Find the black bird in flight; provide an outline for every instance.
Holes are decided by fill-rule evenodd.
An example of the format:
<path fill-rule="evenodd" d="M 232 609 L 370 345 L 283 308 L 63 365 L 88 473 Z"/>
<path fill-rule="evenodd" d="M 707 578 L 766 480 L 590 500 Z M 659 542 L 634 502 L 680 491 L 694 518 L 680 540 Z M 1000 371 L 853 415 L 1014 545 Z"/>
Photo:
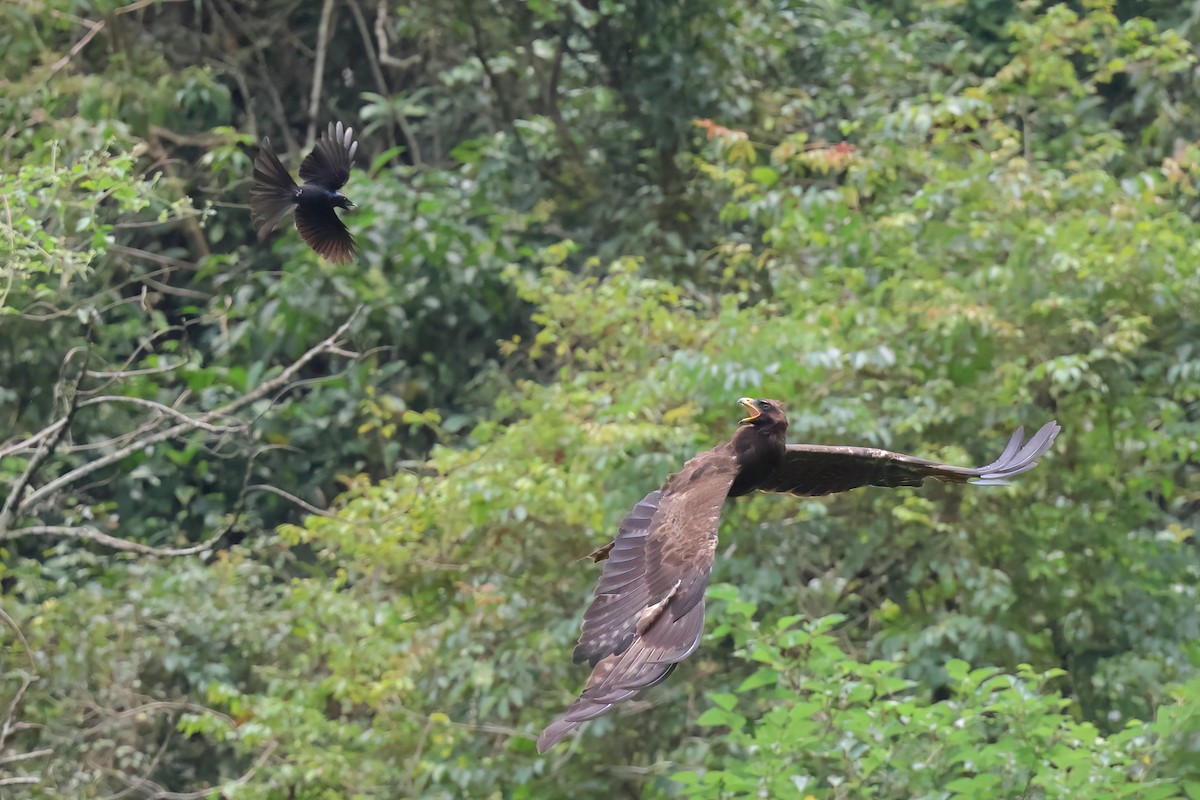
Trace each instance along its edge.
<path fill-rule="evenodd" d="M 782 404 L 773 400 L 740 398 L 748 412 L 730 440 L 692 458 L 659 489 L 645 496 L 623 520 L 615 540 L 591 554 L 594 561 L 607 560 L 582 624 L 582 632 L 573 655 L 575 663 L 586 661 L 594 668 L 579 698 L 542 732 L 536 747 L 543 753 L 581 724 L 607 712 L 612 706 L 665 679 L 672 669 L 696 649 L 703 633 L 704 594 L 714 562 L 720 511 L 727 498 L 763 491 L 815 497 L 866 486 L 919 486 L 930 476 L 943 482 L 1006 485 L 1006 479 L 1032 469 L 1053 443 L 1061 427 L 1052 420 L 1022 445 L 1023 429 L 1017 429 L 999 459 L 981 468 L 957 467 L 875 448 L 786 443 L 787 420 Z"/>
<path fill-rule="evenodd" d="M 355 205 L 338 191 L 347 181 L 358 144 L 353 138 L 353 130 L 338 122 L 330 124 L 326 135 L 318 140 L 312 151 L 302 162 L 299 172 L 304 183 L 298 186 L 273 152 L 268 138 L 264 138 L 254 166 L 255 183 L 251 191 L 252 220 L 260 241 L 264 240 L 284 215 L 294 207 L 295 224 L 305 242 L 317 253 L 336 263 L 343 263 L 352 259 L 356 251 L 354 239 L 334 209 L 351 208 Z"/>

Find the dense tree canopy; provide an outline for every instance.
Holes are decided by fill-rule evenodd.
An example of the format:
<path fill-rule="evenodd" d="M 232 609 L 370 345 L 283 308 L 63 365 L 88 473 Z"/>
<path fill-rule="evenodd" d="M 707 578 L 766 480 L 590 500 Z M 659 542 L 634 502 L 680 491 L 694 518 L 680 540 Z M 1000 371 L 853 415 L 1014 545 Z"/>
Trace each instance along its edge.
<path fill-rule="evenodd" d="M 1181 3 L 1096 0 L 1072 3 L 641 0 L 421 3 L 354 0 L 17 0 L 0 4 L 0 796 L 47 798 L 867 797 L 1200 798 L 1200 110 L 1197 17 Z M 622 515 L 692 454 L 730 436 L 740 395 L 789 399 L 790 441 L 885 447 L 949 463 L 987 463 L 1017 425 L 1063 424 L 1055 449 L 1011 488 L 864 489 L 829 499 L 743 498 L 724 510 L 703 646 L 670 680 L 541 757 L 536 735 L 575 695 L 587 671 L 569 660 L 596 568 L 580 558 L 611 537 Z M 253 159 L 265 135 L 291 170 L 331 120 L 346 120 L 360 143 L 348 222 L 360 254 L 346 265 L 319 259 L 289 227 L 258 244 L 248 208 Z"/>

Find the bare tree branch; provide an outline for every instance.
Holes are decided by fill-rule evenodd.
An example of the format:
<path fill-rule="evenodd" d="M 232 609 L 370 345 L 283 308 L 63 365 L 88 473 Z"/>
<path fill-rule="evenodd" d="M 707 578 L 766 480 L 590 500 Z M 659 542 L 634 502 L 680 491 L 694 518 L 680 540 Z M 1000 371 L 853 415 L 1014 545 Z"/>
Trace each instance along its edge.
<path fill-rule="evenodd" d="M 186 362 L 182 361 L 173 364 L 169 364 L 159 367 L 131 370 L 124 369 L 113 371 L 88 370 L 87 377 L 122 379 L 129 377 L 147 375 L 156 375 L 169 373 L 181 367 Z"/>
<path fill-rule="evenodd" d="M 30 646 L 21 629 L 8 613 L 0 605 L 0 620 L 10 627 L 17 639 L 21 644 L 25 652 L 29 662 L 31 674 L 36 674 L 36 663 Z M 3 737 L 0 737 L 0 746 L 3 746 Z"/>
<path fill-rule="evenodd" d="M 235 433 L 246 430 L 247 426 L 241 422 L 227 427 L 217 426 L 191 416 L 174 408 L 158 402 L 136 397 L 116 395 L 105 395 L 97 397 L 90 398 L 78 404 L 80 408 L 106 403 L 127 403 L 148 408 L 186 423 L 191 423 L 193 427 L 215 434 Z"/>
<path fill-rule="evenodd" d="M 259 76 L 266 89 L 270 101 L 269 108 L 274 115 L 287 150 L 294 151 L 299 147 L 289 124 L 287 112 L 278 89 L 271 79 L 272 72 L 262 53 L 263 48 L 271 42 L 267 39 L 262 43 L 251 41 L 251 49 L 259 69 Z M 215 0 L 210 7 L 215 22 L 219 24 L 224 34 L 235 42 L 238 38 L 238 32 L 252 29 L 231 4 L 223 0 Z"/>
<path fill-rule="evenodd" d="M 86 331 L 84 351 L 84 362 L 77 375 L 67 398 L 67 408 L 63 418 L 63 424 L 40 442 L 39 448 L 31 458 L 24 471 L 15 482 L 0 511 L 0 537 L 4 534 L 14 516 L 23 504 L 21 500 L 26 488 L 42 464 L 51 456 L 67 430 L 78 406 L 79 389 L 86 373 L 91 350 L 91 339 L 94 328 L 90 321 Z M 62 367 L 64 372 L 76 350 L 73 349 L 67 356 Z"/>
<path fill-rule="evenodd" d="M 135 2 L 117 9 L 112 12 L 114 16 L 117 16 L 134 12 L 142 9 L 159 2 L 183 2 L 186 0 L 135 0 Z"/>
<path fill-rule="evenodd" d="M 401 59 L 391 55 L 388 49 L 388 39 L 385 26 L 387 19 L 387 0 L 379 0 L 375 24 L 375 31 L 379 54 L 379 60 L 384 64 L 400 70 L 405 70 L 420 62 L 420 55 L 415 54 Z"/>
<path fill-rule="evenodd" d="M 47 80 L 58 72 L 94 38 L 105 26 L 105 21 L 93 22 L 82 18 L 80 22 L 89 28 L 88 32 L 63 56 L 50 66 Z"/>
<path fill-rule="evenodd" d="M 117 381 L 133 375 L 146 374 L 160 374 L 153 370 L 127 371 L 128 366 L 144 351 L 148 351 L 150 346 L 157 340 L 185 329 L 174 325 L 163 328 L 144 338 L 125 360 L 119 370 L 112 372 L 88 371 L 88 377 L 98 377 L 109 378 L 107 382 L 98 387 L 87 390 L 83 394 L 97 394 Z M 166 373 L 187 362 L 181 361 L 176 365 L 167 367 L 153 368 L 164 373 Z"/>
<path fill-rule="evenodd" d="M 27 690 L 38 678 L 35 659 L 31 648 L 17 622 L 0 606 L 0 620 L 12 630 L 16 639 L 23 649 L 29 662 L 30 671 L 22 677 L 21 683 L 9 702 L 3 719 L 0 723 L 0 753 L 2 753 L 11 732 L 26 727 L 21 723 L 16 722 L 17 711 Z M 42 749 L 26 753 L 0 757 L 0 764 L 16 762 L 52 754 L 52 749 Z M 24 784 L 32 785 L 40 782 L 40 776 L 15 776 L 0 779 L 0 786 Z"/>
<path fill-rule="evenodd" d="M 313 75 L 313 83 L 310 97 L 308 130 L 306 140 L 308 146 L 312 146 L 315 141 L 320 100 L 324 77 L 324 70 L 327 52 L 329 27 L 334 0 L 324 0 L 318 27 L 316 59 Z"/>
<path fill-rule="evenodd" d="M 340 519 L 337 514 L 321 509 L 294 495 L 278 487 L 268 484 L 256 484 L 245 487 L 247 492 L 256 491 L 262 491 L 274 494 L 296 505 L 311 515 L 334 519 Z"/>
<path fill-rule="evenodd" d="M 64 453 L 79 453 L 118 447 L 127 442 L 145 434 L 157 427 L 162 423 L 164 417 L 156 416 L 142 423 L 132 430 L 104 440 L 82 444 L 60 445 L 58 451 Z"/>
<path fill-rule="evenodd" d="M 202 542 L 182 548 L 165 548 L 155 547 L 105 534 L 92 526 L 65 526 L 46 525 L 16 528 L 0 535 L 0 541 L 25 536 L 41 535 L 46 536 L 63 536 L 94 541 L 119 551 L 158 557 L 176 557 L 193 555 L 210 550 L 218 540 L 228 532 L 228 528 L 223 528 Z"/>
<path fill-rule="evenodd" d="M 185 700 L 178 701 L 152 701 L 119 711 L 113 711 L 109 709 L 99 709 L 108 716 L 104 719 L 82 731 L 86 734 L 92 734 L 128 718 L 134 718 L 144 714 L 158 712 L 187 712 L 199 714 L 212 714 L 233 728 L 236 724 L 235 720 L 228 715 L 203 705 Z"/>
<path fill-rule="evenodd" d="M 54 751 L 50 748 L 44 748 L 27 752 L 4 756 L 0 754 L 0 765 L 6 764 L 52 755 Z"/>
<path fill-rule="evenodd" d="M 28 450 L 41 442 L 46 438 L 55 434 L 67 424 L 66 418 L 61 418 L 25 439 L 0 447 L 0 459 L 24 450 Z"/>
<path fill-rule="evenodd" d="M 143 780 L 154 772 L 166 753 L 176 731 L 172 727 L 163 738 L 156 752 L 150 761 L 142 770 Z M 140 786 L 131 783 L 124 789 L 107 797 L 103 800 L 120 800 L 138 790 Z M 121 774 L 114 770 L 110 770 L 110 774 Z"/>
<path fill-rule="evenodd" d="M 192 417 L 175 425 L 140 438 L 103 456 L 69 471 L 45 484 L 16 503 L 16 511 L 24 512 L 33 508 L 39 503 L 94 472 L 119 462 L 134 453 L 157 443 L 170 440 L 232 414 L 262 398 L 290 387 L 294 376 L 315 358 L 338 345 L 338 341 L 361 312 L 361 305 L 330 336 L 307 351 L 275 378 L 261 384 L 253 390 L 214 410 Z M 99 540 L 102 536 L 117 542 L 122 541 L 96 531 L 99 537 L 80 532 L 80 528 L 71 534 Z M 0 525 L 0 540 L 20 535 L 22 531 L 8 532 L 6 525 Z"/>
<path fill-rule="evenodd" d="M 147 399 L 117 395 L 103 395 L 80 400 L 79 380 L 89 372 L 85 361 L 69 399 L 68 413 L 36 434 L 5 448 L 5 454 L 28 449 L 36 443 L 38 448 L 6 504 L 0 527 L 0 541 L 26 536 L 60 536 L 92 541 L 119 551 L 157 557 L 174 557 L 194 555 L 208 551 L 232 528 L 238 516 L 236 511 L 230 515 L 230 524 L 199 543 L 183 547 L 157 547 L 113 536 L 92 525 L 31 525 L 11 529 L 9 525 L 17 514 L 29 511 L 68 487 L 78 484 L 88 476 L 150 446 L 200 429 L 215 436 L 246 431 L 250 423 L 235 419 L 235 412 L 269 396 L 272 406 L 284 394 L 310 381 L 296 381 L 296 375 L 317 356 L 330 353 L 346 353 L 339 341 L 362 310 L 361 305 L 328 337 L 304 353 L 276 377 L 218 408 L 204 413 L 190 414 L 175 407 Z M 126 436 L 111 440 L 121 442 L 120 446 L 49 481 L 25 497 L 20 497 L 33 474 L 55 449 L 69 428 L 72 417 L 80 408 L 112 403 L 127 403 L 150 409 L 157 416 Z M 154 430 L 166 417 L 178 421 L 166 428 Z M 214 424 L 234 417 L 235 425 Z M 239 507 L 249 489 L 248 485 L 238 498 Z M 298 501 L 285 492 L 269 487 L 282 495 Z M 185 392 L 175 405 L 182 404 Z M 88 445 L 71 450 L 89 449 Z"/>
<path fill-rule="evenodd" d="M 370 69 L 380 96 L 389 97 L 391 93 L 375 53 L 370 30 L 357 0 L 346 0 L 359 32 Z M 395 136 L 391 120 L 387 121 L 389 141 L 395 140 Z"/>

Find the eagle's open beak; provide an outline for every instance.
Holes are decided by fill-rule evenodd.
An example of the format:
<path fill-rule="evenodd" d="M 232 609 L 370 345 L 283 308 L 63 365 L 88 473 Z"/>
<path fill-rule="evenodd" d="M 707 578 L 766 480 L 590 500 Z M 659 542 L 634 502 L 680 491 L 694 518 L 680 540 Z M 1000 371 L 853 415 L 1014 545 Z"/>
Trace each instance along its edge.
<path fill-rule="evenodd" d="M 747 397 L 741 397 L 737 402 L 748 410 L 749 416 L 740 420 L 739 424 L 751 422 L 758 418 L 762 413 L 759 409 L 754 399 Z"/>

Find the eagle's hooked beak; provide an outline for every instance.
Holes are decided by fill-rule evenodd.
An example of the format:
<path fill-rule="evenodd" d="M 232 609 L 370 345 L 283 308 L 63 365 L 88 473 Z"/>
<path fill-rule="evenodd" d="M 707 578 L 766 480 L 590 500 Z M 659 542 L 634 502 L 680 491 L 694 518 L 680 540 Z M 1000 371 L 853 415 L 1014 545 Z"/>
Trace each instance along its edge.
<path fill-rule="evenodd" d="M 739 421 L 739 425 L 752 422 L 756 419 L 761 416 L 762 412 L 758 407 L 756 402 L 753 398 L 745 397 L 741 397 L 737 402 L 748 410 L 749 415 Z"/>

